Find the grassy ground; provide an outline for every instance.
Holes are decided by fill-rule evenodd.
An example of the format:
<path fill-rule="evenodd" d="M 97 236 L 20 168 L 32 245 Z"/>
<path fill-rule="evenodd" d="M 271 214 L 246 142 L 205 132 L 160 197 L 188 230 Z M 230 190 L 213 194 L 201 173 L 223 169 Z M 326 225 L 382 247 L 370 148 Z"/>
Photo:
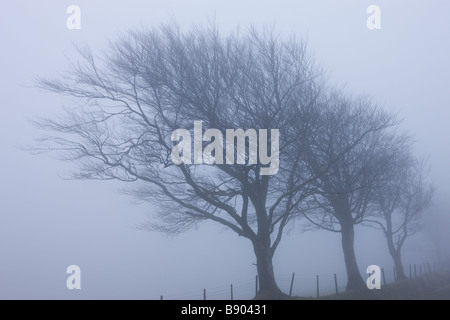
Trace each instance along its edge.
<path fill-rule="evenodd" d="M 450 300 L 450 275 L 444 275 L 432 273 L 414 279 L 395 282 L 395 283 L 385 285 L 379 290 L 370 290 L 350 291 L 341 293 L 338 295 L 331 295 L 317 298 L 323 300 L 431 300 Z M 301 297 L 296 297 L 293 299 L 306 299 Z"/>

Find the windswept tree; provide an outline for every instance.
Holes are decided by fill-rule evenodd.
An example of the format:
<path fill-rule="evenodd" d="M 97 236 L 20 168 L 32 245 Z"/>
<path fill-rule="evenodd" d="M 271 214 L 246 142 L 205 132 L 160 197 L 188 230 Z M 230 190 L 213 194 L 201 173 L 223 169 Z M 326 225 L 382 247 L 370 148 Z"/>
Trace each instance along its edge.
<path fill-rule="evenodd" d="M 317 175 L 319 179 L 313 180 L 318 191 L 312 195 L 309 202 L 309 207 L 303 207 L 302 213 L 315 227 L 334 232 L 341 233 L 341 240 L 348 280 L 346 290 L 365 288 L 365 283 L 359 270 L 354 249 L 355 235 L 354 231 L 355 225 L 361 223 L 368 212 L 373 202 L 373 188 L 378 180 L 383 177 L 382 173 L 388 161 L 386 154 L 381 152 L 386 146 L 385 131 L 396 124 L 395 118 L 391 115 L 373 104 L 368 98 L 362 97 L 356 98 L 348 97 L 338 93 L 331 93 L 325 102 L 327 110 L 321 119 L 322 124 L 313 145 L 307 164 L 312 175 Z M 327 174 L 320 174 L 326 170 Z"/>
<path fill-rule="evenodd" d="M 299 203 L 312 192 L 311 183 L 324 169 L 318 166 L 312 176 L 304 167 L 305 148 L 313 143 L 320 110 L 316 102 L 321 93 L 317 69 L 307 55 L 304 43 L 295 39 L 282 40 L 269 31 L 259 32 L 252 30 L 245 37 L 234 33 L 223 38 L 215 27 L 197 28 L 185 33 L 173 25 L 153 29 L 129 32 L 112 43 L 102 55 L 95 55 L 88 49 L 80 49 L 81 60 L 58 80 L 39 79 L 39 85 L 44 89 L 74 98 L 77 104 L 67 109 L 64 118 L 39 120 L 37 125 L 50 133 L 43 141 L 42 150 L 60 151 L 64 159 L 75 161 L 79 166 L 73 177 L 81 179 L 119 180 L 129 183 L 132 194 L 155 205 L 156 217 L 145 227 L 174 234 L 184 231 L 206 220 L 212 220 L 252 242 L 255 255 L 261 294 L 275 298 L 283 296 L 275 281 L 272 258 L 282 238 L 283 231 Z"/>
<path fill-rule="evenodd" d="M 402 280 L 407 278 L 404 272 L 401 256 L 401 251 L 406 239 L 421 230 L 422 224 L 420 220 L 421 215 L 431 204 L 433 193 L 433 187 L 426 182 L 426 176 L 425 163 L 416 159 L 411 155 L 410 144 L 406 138 L 401 139 L 397 139 L 397 143 L 393 143 L 394 148 L 387 149 L 386 152 L 392 154 L 392 160 L 389 167 L 385 172 L 385 179 L 382 179 L 374 191 L 376 205 L 374 208 L 373 214 L 367 221 L 369 225 L 378 228 L 382 230 L 385 236 L 390 255 L 391 255 L 395 266 L 397 280 Z"/>

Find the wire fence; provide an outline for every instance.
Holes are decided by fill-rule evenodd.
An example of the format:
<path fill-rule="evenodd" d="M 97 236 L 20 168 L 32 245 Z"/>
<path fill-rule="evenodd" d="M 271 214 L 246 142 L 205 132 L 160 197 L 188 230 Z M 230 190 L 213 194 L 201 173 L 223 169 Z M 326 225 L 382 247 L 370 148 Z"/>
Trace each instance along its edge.
<path fill-rule="evenodd" d="M 279 287 L 282 291 L 292 296 L 311 298 L 337 294 L 344 292 L 346 288 L 347 276 L 344 274 L 309 274 L 293 273 L 290 275 L 285 274 L 276 276 L 276 280 Z M 256 275 L 255 278 L 229 284 L 224 284 L 213 287 L 206 288 L 184 292 L 179 294 L 161 295 L 160 300 L 250 300 L 254 298 L 258 291 L 258 278 Z M 411 279 L 422 276 L 427 273 L 436 272 L 440 270 L 439 266 L 435 263 L 426 263 L 417 264 L 408 264 L 404 265 L 405 275 Z M 395 266 L 388 269 L 381 268 L 381 284 L 385 285 L 396 281 L 396 277 Z"/>

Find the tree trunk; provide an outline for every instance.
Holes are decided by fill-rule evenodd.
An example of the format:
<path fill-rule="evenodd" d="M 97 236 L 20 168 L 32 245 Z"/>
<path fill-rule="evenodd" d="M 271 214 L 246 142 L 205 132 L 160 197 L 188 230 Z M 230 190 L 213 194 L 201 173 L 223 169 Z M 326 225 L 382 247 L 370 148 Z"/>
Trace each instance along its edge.
<path fill-rule="evenodd" d="M 282 299 L 288 297 L 279 288 L 276 282 L 274 275 L 272 260 L 272 256 L 270 247 L 259 243 L 254 243 L 254 250 L 257 260 L 257 269 L 258 273 L 259 285 L 258 292 L 255 298 L 258 299 Z"/>
<path fill-rule="evenodd" d="M 393 238 L 392 234 L 387 233 L 389 234 L 386 235 L 389 251 L 393 259 L 397 277 L 397 280 L 403 280 L 407 279 L 406 274 L 405 276 L 403 265 L 401 259 L 401 255 L 400 248 L 396 250 L 393 242 Z"/>
<path fill-rule="evenodd" d="M 288 297 L 279 288 L 275 279 L 272 260 L 273 254 L 271 247 L 270 226 L 270 221 L 267 220 L 268 215 L 266 211 L 265 205 L 268 187 L 268 177 L 261 178 L 261 183 L 253 186 L 250 190 L 250 198 L 254 206 L 256 211 L 258 230 L 256 237 L 252 239 L 253 248 L 256 256 L 258 277 L 259 281 L 258 292 L 255 299 L 282 299 Z"/>
<path fill-rule="evenodd" d="M 398 280 L 403 280 L 407 279 L 406 274 L 405 276 L 403 265 L 401 259 L 401 255 L 399 251 L 398 253 L 392 256 L 393 258 L 394 263 L 396 271 L 397 279 Z"/>
<path fill-rule="evenodd" d="M 365 283 L 359 271 L 354 250 L 354 224 L 350 221 L 341 221 L 341 225 L 342 245 L 344 256 L 346 269 L 348 280 L 346 290 L 350 290 L 357 289 L 366 288 Z"/>

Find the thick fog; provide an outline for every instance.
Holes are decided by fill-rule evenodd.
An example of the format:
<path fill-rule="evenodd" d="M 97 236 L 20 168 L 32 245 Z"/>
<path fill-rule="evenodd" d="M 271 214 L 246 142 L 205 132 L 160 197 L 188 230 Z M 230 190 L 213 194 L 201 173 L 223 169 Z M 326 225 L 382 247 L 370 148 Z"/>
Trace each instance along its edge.
<path fill-rule="evenodd" d="M 244 32 L 250 26 L 275 25 L 277 32 L 307 40 L 309 51 L 328 73 L 329 82 L 341 85 L 352 94 L 366 93 L 387 109 L 397 112 L 403 120 L 401 127 L 416 137 L 415 154 L 429 158 L 431 168 L 429 179 L 437 188 L 430 214 L 443 228 L 439 231 L 445 239 L 450 219 L 449 206 L 450 150 L 448 146 L 450 111 L 449 105 L 450 46 L 448 40 L 450 3 L 443 1 L 317 1 L 311 0 L 293 1 L 86 1 L 19 0 L 0 2 L 1 59 L 0 174 L 0 299 L 126 299 L 201 298 L 204 287 L 218 298 L 228 299 L 229 284 L 239 287 L 251 298 L 256 272 L 254 252 L 249 241 L 211 222 L 202 223 L 199 227 L 174 237 L 159 233 L 138 230 L 137 226 L 147 221 L 154 209 L 150 203 L 135 203 L 132 198 L 119 192 L 124 185 L 111 181 L 84 181 L 64 179 L 75 169 L 72 163 L 59 161 L 56 154 L 35 155 L 25 150 L 42 134 L 29 121 L 41 117 L 56 117 L 74 100 L 36 88 L 34 80 L 39 76 L 52 77 L 69 68 L 69 61 L 77 61 L 76 45 L 88 45 L 95 51 L 104 49 L 109 40 L 130 29 L 156 26 L 174 19 L 184 29 L 214 20 L 224 34 L 239 27 Z M 339 235 L 325 231 L 307 232 L 295 226 L 289 227 L 274 257 L 274 267 L 280 288 L 287 293 L 291 274 L 295 271 L 297 284 L 293 293 L 314 295 L 315 274 L 329 281 L 337 273 L 340 288 L 345 287 L 345 267 Z M 363 277 L 366 267 L 373 264 L 385 267 L 388 280 L 392 280 L 392 261 L 381 231 L 357 226 L 355 244 L 358 263 Z M 432 228 L 407 240 L 403 252 L 404 266 L 437 261 L 431 235 L 436 232 Z M 381 30 L 369 30 L 366 25 L 368 6 L 374 4 L 381 8 Z M 75 4 L 81 8 L 81 30 L 68 30 L 66 8 Z M 78 265 L 81 269 L 81 290 L 67 290 L 68 265 Z"/>

